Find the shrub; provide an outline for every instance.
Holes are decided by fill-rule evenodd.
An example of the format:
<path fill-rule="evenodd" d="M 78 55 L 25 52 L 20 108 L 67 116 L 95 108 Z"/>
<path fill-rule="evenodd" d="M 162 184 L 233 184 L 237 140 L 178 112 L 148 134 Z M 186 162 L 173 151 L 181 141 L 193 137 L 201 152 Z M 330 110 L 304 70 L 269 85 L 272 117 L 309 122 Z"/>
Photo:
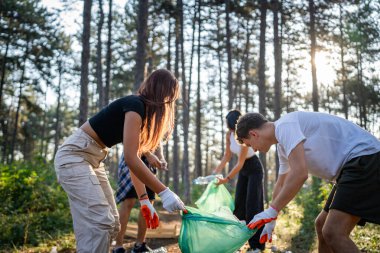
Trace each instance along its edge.
<path fill-rule="evenodd" d="M 47 237 L 52 237 L 59 232 L 71 230 L 71 221 L 69 207 L 66 194 L 57 183 L 53 165 L 38 157 L 30 161 L 16 162 L 10 165 L 0 165 L 0 198 L 3 202 L 0 208 L 0 240 L 0 244 L 6 247 L 16 245 L 20 245 L 29 244 L 36 245 L 43 239 Z"/>

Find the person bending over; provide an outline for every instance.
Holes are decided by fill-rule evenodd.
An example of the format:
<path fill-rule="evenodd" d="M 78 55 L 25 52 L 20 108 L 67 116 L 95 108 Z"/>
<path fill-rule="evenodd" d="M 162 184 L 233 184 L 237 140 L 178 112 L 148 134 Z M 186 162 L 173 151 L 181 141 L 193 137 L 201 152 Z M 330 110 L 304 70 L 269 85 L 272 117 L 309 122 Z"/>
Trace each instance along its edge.
<path fill-rule="evenodd" d="M 123 247 L 123 241 L 131 211 L 134 206 L 137 198 L 139 200 L 142 207 L 148 200 L 153 205 L 155 198 L 155 194 L 148 186 L 146 189 L 148 193 L 138 197 L 130 176 L 130 171 L 127 165 L 125 163 L 124 156 L 122 153 L 118 168 L 118 187 L 115 196 L 116 203 L 119 204 L 120 230 L 116 237 L 116 243 L 112 252 L 115 253 L 125 253 L 126 251 Z M 142 212 L 140 212 L 137 225 L 138 225 L 136 242 L 133 247 L 131 253 L 146 252 L 153 251 L 146 243 L 145 239 L 146 233 L 148 227 L 153 228 L 155 224 L 151 224 L 147 223 L 142 214 Z M 167 163 L 163 156 L 161 146 L 153 153 L 148 152 L 143 155 L 141 159 L 154 175 L 156 173 L 156 168 L 167 170 Z"/>
<path fill-rule="evenodd" d="M 58 181 L 68 195 L 76 240 L 77 252 L 94 252 L 105 253 L 109 251 L 111 239 L 117 234 L 120 228 L 119 217 L 112 191 L 105 170 L 103 161 L 106 157 L 109 148 L 119 143 L 123 143 L 125 160 L 130 170 L 134 185 L 137 178 L 143 183 L 140 187 L 136 187 L 137 196 L 141 196 L 146 193 L 145 184 L 160 196 L 164 208 L 170 212 L 178 210 L 184 210 L 184 205 L 180 198 L 156 178 L 140 158 L 142 154 L 151 150 L 155 150 L 163 139 L 171 134 L 174 124 L 175 103 L 180 93 L 179 83 L 172 73 L 164 69 L 160 69 L 151 73 L 142 83 L 137 94 L 119 98 L 108 105 L 92 117 L 70 136 L 64 142 L 59 148 L 56 154 L 54 163 Z M 153 224 L 157 223 L 158 217 L 152 205 L 147 200 L 144 210 L 151 214 L 143 217 L 148 218 L 148 222 Z"/>
<path fill-rule="evenodd" d="M 263 168 L 259 159 L 252 148 L 238 143 L 235 138 L 235 131 L 236 123 L 241 114 L 239 110 L 232 110 L 227 114 L 226 118 L 228 130 L 226 134 L 226 142 L 225 153 L 219 165 L 214 169 L 213 173 L 216 174 L 220 173 L 225 166 L 231 159 L 233 154 L 238 155 L 238 160 L 233 168 L 224 179 L 219 179 L 218 184 L 224 184 L 233 178 L 238 174 L 238 179 L 235 194 L 235 207 L 234 214 L 238 219 L 247 221 L 248 222 L 252 219 L 254 215 L 264 210 L 263 189 Z M 260 234 L 263 230 L 261 229 L 249 239 L 250 248 L 246 253 L 255 253 L 265 249 L 265 243 L 260 243 Z"/>
<path fill-rule="evenodd" d="M 349 236 L 355 225 L 367 222 L 380 224 L 380 199 L 378 195 L 380 188 L 380 141 L 368 132 L 348 120 L 329 114 L 314 112 L 293 112 L 283 116 L 275 122 L 270 122 L 262 115 L 258 113 L 249 113 L 240 118 L 237 124 L 236 133 L 240 142 L 262 152 L 267 152 L 273 144 L 277 144 L 280 165 L 278 178 L 273 191 L 273 199 L 268 209 L 254 216 L 248 226 L 250 229 L 264 227 L 264 240 L 270 240 L 278 213 L 294 198 L 308 177 L 308 173 L 323 179 L 335 182 L 335 186 L 332 190 L 324 208 L 316 219 L 316 227 L 319 252 L 360 252 Z"/>

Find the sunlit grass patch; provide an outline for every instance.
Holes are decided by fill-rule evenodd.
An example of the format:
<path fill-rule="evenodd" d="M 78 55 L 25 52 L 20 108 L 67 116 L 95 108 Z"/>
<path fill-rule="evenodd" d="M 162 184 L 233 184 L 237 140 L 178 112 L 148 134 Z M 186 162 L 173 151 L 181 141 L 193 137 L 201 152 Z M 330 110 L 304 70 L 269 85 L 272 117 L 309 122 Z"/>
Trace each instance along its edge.
<path fill-rule="evenodd" d="M 73 233 L 69 233 L 71 234 L 61 234 L 63 235 L 56 237 L 59 239 L 48 239 L 44 240 L 39 243 L 39 246 L 34 247 L 30 246 L 24 246 L 11 248 L 0 250 L 1 253 L 7 253 L 11 252 L 16 253 L 50 253 L 53 248 L 55 247 L 57 251 L 57 252 L 64 253 L 74 253 L 76 248 L 75 243 L 75 238 Z"/>
<path fill-rule="evenodd" d="M 362 252 L 372 253 L 376 253 L 380 252 L 380 226 L 378 225 L 367 223 L 364 227 L 356 226 L 352 234 L 352 238 Z"/>

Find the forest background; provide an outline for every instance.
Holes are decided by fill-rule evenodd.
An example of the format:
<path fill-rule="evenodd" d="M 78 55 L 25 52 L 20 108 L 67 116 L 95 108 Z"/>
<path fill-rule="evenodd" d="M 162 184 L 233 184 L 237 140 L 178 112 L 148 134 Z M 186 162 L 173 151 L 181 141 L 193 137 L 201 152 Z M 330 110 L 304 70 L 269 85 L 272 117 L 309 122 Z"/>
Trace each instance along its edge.
<path fill-rule="evenodd" d="M 165 145 L 164 151 L 170 172 L 159 174 L 160 179 L 189 204 L 194 202 L 199 193 L 192 183 L 193 178 L 210 174 L 221 158 L 225 149 L 224 136 L 226 129 L 225 116 L 230 109 L 238 109 L 244 112 L 260 112 L 272 121 L 289 112 L 299 110 L 331 113 L 355 122 L 379 138 L 380 76 L 380 1 L 334 1 L 312 0 L 305 1 L 273 0 L 248 1 L 230 0 L 159 0 L 155 1 L 91 0 L 1 0 L 0 6 L 0 198 L 3 202 L 0 208 L 0 245 L 5 248 L 39 244 L 49 238 L 54 239 L 72 231 L 66 196 L 56 182 L 52 161 L 59 144 L 81 124 L 114 99 L 134 93 L 145 76 L 157 68 L 168 68 L 180 81 L 182 90 L 176 113 L 176 125 L 172 138 Z M 265 200 L 269 202 L 271 189 L 276 178 L 278 165 L 275 148 L 266 154 L 259 154 L 265 168 Z M 312 208 L 316 214 L 328 191 L 329 184 L 311 177 L 305 185 L 302 197 L 313 196 Z M 115 182 L 117 175 L 117 164 L 123 147 L 112 148 L 107 160 L 111 182 Z M 380 250 L 378 238 L 364 243 L 362 247 L 372 250 Z M 300 201 L 299 206 L 303 208 L 309 203 Z M 313 222 L 311 215 L 306 222 Z"/>

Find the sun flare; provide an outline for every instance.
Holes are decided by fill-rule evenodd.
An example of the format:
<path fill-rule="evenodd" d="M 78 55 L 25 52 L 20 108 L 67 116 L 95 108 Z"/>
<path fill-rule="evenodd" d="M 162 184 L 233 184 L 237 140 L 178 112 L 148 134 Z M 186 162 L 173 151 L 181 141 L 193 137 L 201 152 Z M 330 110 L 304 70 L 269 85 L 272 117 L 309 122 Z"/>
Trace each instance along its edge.
<path fill-rule="evenodd" d="M 337 77 L 336 75 L 336 71 L 334 67 L 337 63 L 328 52 L 322 51 L 316 53 L 315 62 L 316 66 L 317 82 L 318 86 L 332 86 Z M 312 88 L 312 77 L 310 59 L 310 55 L 306 54 L 302 61 L 304 68 L 299 73 L 300 81 L 304 86 L 303 93 L 311 92 Z"/>

